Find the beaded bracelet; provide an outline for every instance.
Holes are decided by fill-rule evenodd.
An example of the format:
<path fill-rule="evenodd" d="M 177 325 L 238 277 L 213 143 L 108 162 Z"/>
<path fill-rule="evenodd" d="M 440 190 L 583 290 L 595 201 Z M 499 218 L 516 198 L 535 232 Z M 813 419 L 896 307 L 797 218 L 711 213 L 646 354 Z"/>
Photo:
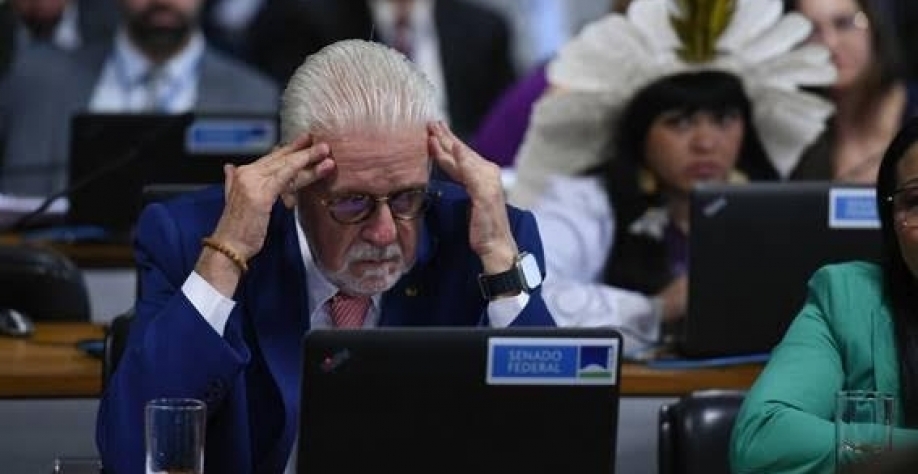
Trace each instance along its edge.
<path fill-rule="evenodd" d="M 202 245 L 212 249 L 221 253 L 228 258 L 244 273 L 248 270 L 248 266 L 246 260 L 237 252 L 225 244 L 211 237 L 206 237 L 202 239 Z"/>

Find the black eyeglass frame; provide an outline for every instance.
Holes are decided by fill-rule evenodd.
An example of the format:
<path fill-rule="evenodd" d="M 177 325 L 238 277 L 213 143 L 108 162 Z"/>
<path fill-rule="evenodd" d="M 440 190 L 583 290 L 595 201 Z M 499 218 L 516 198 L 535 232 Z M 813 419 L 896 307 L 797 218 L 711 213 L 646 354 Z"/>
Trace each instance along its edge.
<path fill-rule="evenodd" d="M 918 205 L 915 206 L 913 211 L 903 208 L 901 204 L 898 203 L 897 198 L 899 196 L 904 192 L 913 191 L 918 191 L 918 184 L 913 183 L 896 189 L 888 195 L 886 196 L 885 200 L 892 208 L 894 219 L 907 227 L 911 227 L 918 226 Z M 907 215 L 913 212 L 917 214 L 910 219 Z"/>
<path fill-rule="evenodd" d="M 416 219 L 423 215 L 433 200 L 439 197 L 439 193 L 426 186 L 399 190 L 383 196 L 379 196 L 368 194 L 356 193 L 330 197 L 319 197 L 319 201 L 326 209 L 333 220 L 343 225 L 356 225 L 364 222 L 374 215 L 381 203 L 386 203 L 394 219 L 408 221 Z M 366 199 L 367 205 L 366 209 L 357 214 L 351 219 L 342 218 L 334 210 L 335 205 L 342 202 L 356 199 Z M 416 193 L 423 196 L 416 209 L 409 213 L 396 212 L 390 203 L 394 200 L 411 193 Z"/>

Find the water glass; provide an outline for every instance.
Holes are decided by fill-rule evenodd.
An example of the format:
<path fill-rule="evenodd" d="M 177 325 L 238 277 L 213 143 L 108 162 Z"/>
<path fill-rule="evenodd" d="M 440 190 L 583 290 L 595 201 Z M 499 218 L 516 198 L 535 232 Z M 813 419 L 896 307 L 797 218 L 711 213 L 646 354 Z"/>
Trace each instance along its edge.
<path fill-rule="evenodd" d="M 52 474 L 103 474 L 103 470 L 101 462 L 98 458 L 88 457 L 59 457 L 54 460 L 52 470 Z"/>
<path fill-rule="evenodd" d="M 841 391 L 837 393 L 835 419 L 836 441 L 836 473 L 850 472 L 856 465 L 859 470 L 872 463 L 877 462 L 879 458 L 892 449 L 892 439 L 895 398 L 892 394 L 870 391 L 860 390 L 856 391 Z"/>
<path fill-rule="evenodd" d="M 148 401 L 145 410 L 146 474 L 203 474 L 206 419 L 206 404 L 200 400 L 183 398 L 164 398 Z"/>

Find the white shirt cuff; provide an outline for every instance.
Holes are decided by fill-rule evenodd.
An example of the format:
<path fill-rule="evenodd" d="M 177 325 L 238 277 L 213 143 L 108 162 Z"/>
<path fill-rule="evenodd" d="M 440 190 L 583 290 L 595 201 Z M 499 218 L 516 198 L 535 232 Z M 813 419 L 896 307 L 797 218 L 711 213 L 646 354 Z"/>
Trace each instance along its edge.
<path fill-rule="evenodd" d="M 182 291 L 201 316 L 211 325 L 218 334 L 223 335 L 228 318 L 236 303 L 219 292 L 208 282 L 196 272 L 192 272 L 182 286 Z"/>
<path fill-rule="evenodd" d="M 529 301 L 530 295 L 525 292 L 521 292 L 513 297 L 500 298 L 490 301 L 487 307 L 488 315 L 491 327 L 502 328 L 509 326 L 523 310 Z"/>

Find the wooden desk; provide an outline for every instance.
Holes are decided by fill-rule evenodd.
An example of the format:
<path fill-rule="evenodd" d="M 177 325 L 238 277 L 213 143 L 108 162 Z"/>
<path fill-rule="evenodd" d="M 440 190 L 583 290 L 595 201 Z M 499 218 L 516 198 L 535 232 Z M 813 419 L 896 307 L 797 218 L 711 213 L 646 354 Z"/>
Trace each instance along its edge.
<path fill-rule="evenodd" d="M 638 364 L 625 364 L 622 369 L 620 393 L 624 396 L 679 396 L 695 390 L 712 389 L 726 389 L 747 390 L 755 380 L 764 366 L 759 364 L 742 365 L 722 368 L 688 369 L 675 370 L 654 369 Z"/>
<path fill-rule="evenodd" d="M 133 268 L 135 264 L 132 246 L 128 243 L 95 243 L 91 242 L 75 243 L 68 243 L 38 240 L 25 240 L 18 235 L 8 234 L 1 234 L 0 239 L 0 244 L 12 245 L 27 242 L 31 245 L 50 248 L 64 254 L 82 268 Z"/>
<path fill-rule="evenodd" d="M 81 339 L 100 338 L 104 337 L 104 326 L 84 323 L 38 323 L 34 334 L 28 340 L 0 336 L 0 398 L 61 398 L 97 397 L 101 389 L 102 361 L 84 354 L 74 344 Z"/>
<path fill-rule="evenodd" d="M 104 326 L 84 323 L 44 323 L 37 325 L 35 334 L 29 339 L 20 339 L 0 337 L 0 398 L 98 397 L 101 389 L 101 361 L 84 354 L 73 345 L 81 339 L 100 338 L 104 336 Z M 650 369 L 642 365 L 626 364 L 622 372 L 621 394 L 625 396 L 678 396 L 692 391 L 711 388 L 734 389 L 748 389 L 763 367 L 757 364 L 713 369 L 669 370 Z"/>

